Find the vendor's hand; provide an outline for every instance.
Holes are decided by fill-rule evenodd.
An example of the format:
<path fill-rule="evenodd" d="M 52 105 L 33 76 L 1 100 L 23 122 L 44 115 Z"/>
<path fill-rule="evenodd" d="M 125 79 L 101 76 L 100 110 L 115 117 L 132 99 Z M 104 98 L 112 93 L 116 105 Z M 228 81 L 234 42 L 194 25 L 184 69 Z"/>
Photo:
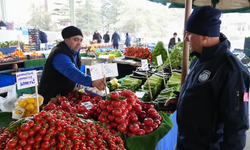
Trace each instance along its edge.
<path fill-rule="evenodd" d="M 170 104 L 175 104 L 177 107 L 178 98 L 176 97 L 172 98 L 170 98 L 164 105 L 164 106 L 168 106 Z M 174 111 L 164 111 L 167 113 L 174 113 Z"/>
<path fill-rule="evenodd" d="M 105 83 L 104 79 L 98 79 L 100 80 L 96 80 L 92 82 L 92 86 L 97 88 L 99 90 L 105 90 L 106 88 L 106 81 Z"/>

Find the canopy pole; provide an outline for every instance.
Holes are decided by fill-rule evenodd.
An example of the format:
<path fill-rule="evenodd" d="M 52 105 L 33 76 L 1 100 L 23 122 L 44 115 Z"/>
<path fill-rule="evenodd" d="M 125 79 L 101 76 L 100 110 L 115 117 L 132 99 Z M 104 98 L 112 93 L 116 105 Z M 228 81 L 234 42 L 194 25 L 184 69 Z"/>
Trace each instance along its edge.
<path fill-rule="evenodd" d="M 185 31 L 184 29 L 183 44 L 183 53 L 182 66 L 181 81 L 181 85 L 182 85 L 184 81 L 188 71 L 189 54 L 189 47 L 188 42 L 185 41 Z M 184 27 L 185 29 L 185 25 L 187 20 L 191 13 L 192 7 L 192 0 L 185 0 L 185 14 Z"/>
<path fill-rule="evenodd" d="M 75 12 L 75 0 L 70 0 L 70 13 L 71 25 L 76 26 Z"/>
<path fill-rule="evenodd" d="M 2 19 L 5 24 L 7 21 L 7 16 L 6 9 L 6 5 L 5 0 L 0 0 L 1 2 L 0 6 L 1 4 L 2 15 Z"/>

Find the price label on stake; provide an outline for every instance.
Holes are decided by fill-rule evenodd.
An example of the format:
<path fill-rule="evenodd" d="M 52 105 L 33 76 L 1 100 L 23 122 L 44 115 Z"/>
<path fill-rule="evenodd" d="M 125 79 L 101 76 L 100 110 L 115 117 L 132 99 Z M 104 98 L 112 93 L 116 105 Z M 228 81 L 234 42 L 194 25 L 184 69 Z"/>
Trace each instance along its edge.
<path fill-rule="evenodd" d="M 93 109 L 92 108 L 93 104 L 90 102 L 85 102 L 81 103 L 82 106 L 86 106 L 87 110 Z"/>
<path fill-rule="evenodd" d="M 103 71 L 105 76 L 108 77 L 113 77 L 118 76 L 118 74 L 117 63 L 110 63 L 108 64 L 104 64 L 103 67 Z"/>
<path fill-rule="evenodd" d="M 141 68 L 146 71 L 149 70 L 148 65 L 148 60 L 146 59 L 142 59 L 141 62 Z"/>
<path fill-rule="evenodd" d="M 157 58 L 157 62 L 158 66 L 162 65 L 163 64 L 162 60 L 162 56 L 160 55 L 158 55 Z"/>
<path fill-rule="evenodd" d="M 90 70 L 92 81 L 93 81 L 104 78 L 103 69 L 102 64 L 98 64 L 96 65 L 90 66 Z"/>
<path fill-rule="evenodd" d="M 35 71 L 29 71 L 25 72 L 21 72 L 17 73 L 16 74 L 17 88 L 20 89 L 22 89 L 32 87 L 37 86 L 37 72 Z"/>
<path fill-rule="evenodd" d="M 37 83 L 38 85 L 37 78 L 37 73 L 35 70 L 33 71 L 22 72 L 16 73 L 17 88 L 20 89 L 22 89 L 32 87 L 36 86 L 35 87 L 35 92 L 37 104 L 39 104 L 38 97 L 38 92 Z M 39 113 L 39 106 L 37 106 L 37 110 Z"/>

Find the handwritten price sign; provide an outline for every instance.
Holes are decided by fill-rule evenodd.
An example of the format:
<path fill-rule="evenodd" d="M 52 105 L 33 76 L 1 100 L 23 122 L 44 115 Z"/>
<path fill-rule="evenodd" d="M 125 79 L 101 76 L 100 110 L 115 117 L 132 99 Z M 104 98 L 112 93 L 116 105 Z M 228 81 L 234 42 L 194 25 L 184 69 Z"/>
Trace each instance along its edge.
<path fill-rule="evenodd" d="M 102 64 L 98 64 L 96 65 L 90 66 L 90 70 L 92 81 L 93 81 L 104 78 L 103 70 L 102 67 L 103 69 Z"/>
<path fill-rule="evenodd" d="M 159 55 L 157 57 L 157 62 L 158 66 L 162 65 L 163 61 L 162 63 L 162 57 L 163 56 Z"/>
<path fill-rule="evenodd" d="M 20 89 L 22 89 L 36 86 L 37 84 L 37 72 L 35 71 L 29 71 L 25 72 L 21 72 L 17 73 L 16 74 L 17 88 Z"/>
<path fill-rule="evenodd" d="M 103 71 L 106 77 L 113 77 L 118 76 L 118 74 L 117 63 L 110 63 L 108 64 L 104 64 L 103 67 Z"/>
<path fill-rule="evenodd" d="M 140 67 L 144 70 L 149 70 L 148 65 L 148 60 L 146 59 L 142 59 L 141 62 L 142 66 Z"/>

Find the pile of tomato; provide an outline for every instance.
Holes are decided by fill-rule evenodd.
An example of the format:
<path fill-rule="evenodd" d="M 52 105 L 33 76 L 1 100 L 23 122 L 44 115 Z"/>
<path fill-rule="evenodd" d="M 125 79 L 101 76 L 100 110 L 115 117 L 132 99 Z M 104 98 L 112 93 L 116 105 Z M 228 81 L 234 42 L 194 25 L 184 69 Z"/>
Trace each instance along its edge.
<path fill-rule="evenodd" d="M 128 137 L 129 136 L 142 135 L 149 133 L 158 128 L 158 127 L 161 123 L 162 118 L 157 111 L 152 107 L 154 107 L 153 105 L 145 104 L 139 100 L 138 100 L 137 96 L 131 91 L 129 90 L 125 90 L 121 92 L 111 92 L 109 97 L 113 100 L 102 100 L 98 103 L 98 107 L 96 111 L 99 115 L 98 120 L 104 123 L 106 123 L 106 127 L 112 129 L 114 129 L 119 132 L 126 133 Z M 127 100 L 118 100 L 120 96 L 124 96 Z"/>
<path fill-rule="evenodd" d="M 98 102 L 102 100 L 102 97 L 98 96 L 93 96 L 88 94 L 84 92 L 82 93 L 77 92 L 73 92 L 71 93 L 70 93 L 66 96 L 60 96 L 56 101 L 52 101 L 52 100 L 42 109 L 47 110 L 54 110 L 54 109 L 58 110 L 62 110 L 70 113 L 81 114 L 82 114 L 84 119 L 91 119 L 95 111 L 96 111 Z M 86 102 L 91 102 L 92 104 L 92 105 L 91 109 L 87 109 L 89 108 L 82 104 Z"/>
<path fill-rule="evenodd" d="M 26 119 L 26 121 L 21 123 L 17 125 L 16 130 L 10 131 L 4 130 L 2 134 L 0 134 L 0 150 L 38 150 L 46 150 L 44 149 L 53 150 L 59 149 L 64 150 L 108 150 L 106 149 L 115 150 L 125 150 L 123 140 L 117 135 L 115 131 L 111 131 L 102 127 L 98 124 L 88 122 L 84 122 L 74 114 L 69 113 L 64 111 L 52 110 L 54 111 L 42 111 L 34 116 L 33 118 Z"/>
<path fill-rule="evenodd" d="M 139 58 L 148 58 L 150 62 L 151 60 L 152 62 L 152 53 L 150 52 L 148 48 L 138 47 L 129 47 L 125 48 L 125 50 L 124 55 L 127 56 L 131 56 Z"/>

